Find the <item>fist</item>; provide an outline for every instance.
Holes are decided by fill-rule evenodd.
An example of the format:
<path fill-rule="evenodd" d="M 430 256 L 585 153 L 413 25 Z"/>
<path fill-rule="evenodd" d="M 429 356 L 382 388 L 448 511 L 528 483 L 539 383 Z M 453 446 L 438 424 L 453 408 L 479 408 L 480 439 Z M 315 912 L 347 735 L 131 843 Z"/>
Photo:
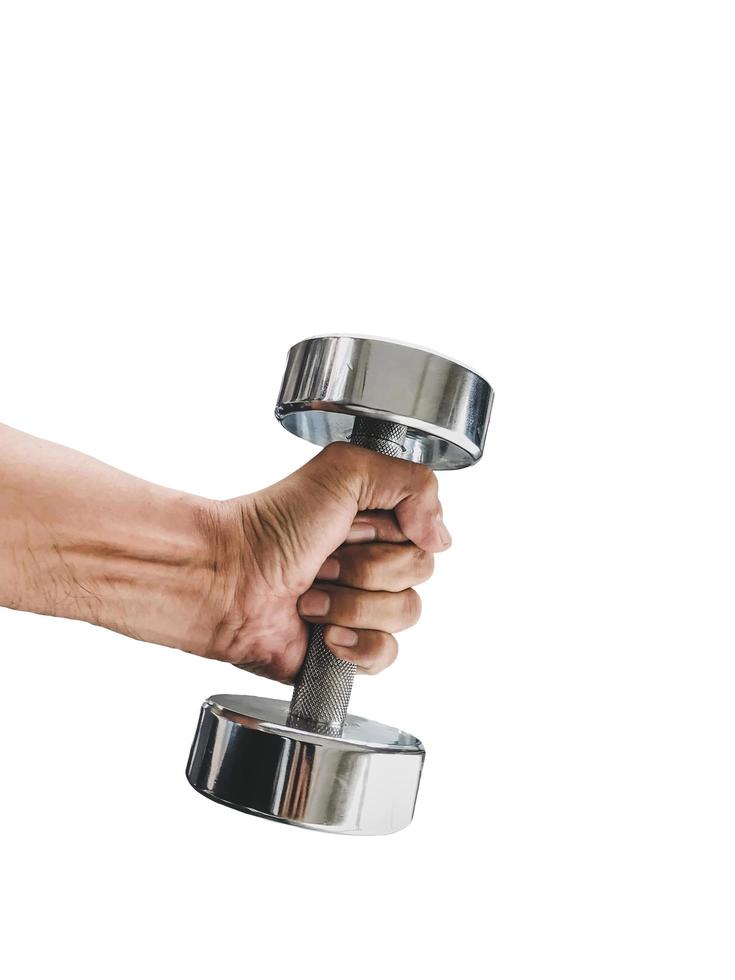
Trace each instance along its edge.
<path fill-rule="evenodd" d="M 309 623 L 325 624 L 325 641 L 337 657 L 354 662 L 362 673 L 377 673 L 394 661 L 398 648 L 394 634 L 417 623 L 422 606 L 414 587 L 432 576 L 435 553 L 448 549 L 452 540 L 443 522 L 434 472 L 420 465 L 381 456 L 369 450 L 341 443 L 331 445 L 294 474 L 266 490 L 225 502 L 212 502 L 201 515 L 210 549 L 209 615 L 212 621 L 204 645 L 193 651 L 284 682 L 294 682 L 306 652 Z"/>

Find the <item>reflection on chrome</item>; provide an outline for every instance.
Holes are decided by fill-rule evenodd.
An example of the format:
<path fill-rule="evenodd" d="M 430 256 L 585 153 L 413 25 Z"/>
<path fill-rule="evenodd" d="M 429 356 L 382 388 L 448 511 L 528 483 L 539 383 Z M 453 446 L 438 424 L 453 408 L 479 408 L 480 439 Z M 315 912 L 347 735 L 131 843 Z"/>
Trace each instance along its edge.
<path fill-rule="evenodd" d="M 342 736 L 337 738 L 287 727 L 288 703 L 271 699 L 219 694 L 204 701 L 186 772 L 191 785 L 205 796 L 245 812 L 312 829 L 345 834 L 375 835 L 396 832 L 411 822 L 424 756 L 423 746 L 416 738 L 389 726 L 348 715 Z"/>

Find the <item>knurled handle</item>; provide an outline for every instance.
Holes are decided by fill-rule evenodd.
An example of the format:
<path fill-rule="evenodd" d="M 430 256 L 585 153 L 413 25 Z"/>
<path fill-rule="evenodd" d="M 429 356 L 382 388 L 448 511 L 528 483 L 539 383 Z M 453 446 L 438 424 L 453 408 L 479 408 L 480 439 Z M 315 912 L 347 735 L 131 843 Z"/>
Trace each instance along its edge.
<path fill-rule="evenodd" d="M 324 626 L 314 624 L 310 629 L 308 649 L 293 693 L 288 722 L 291 726 L 330 735 L 341 734 L 348 707 L 356 668 L 355 664 L 337 659 L 324 642 Z M 357 416 L 350 439 L 351 443 L 397 459 L 402 455 L 408 427 Z"/>

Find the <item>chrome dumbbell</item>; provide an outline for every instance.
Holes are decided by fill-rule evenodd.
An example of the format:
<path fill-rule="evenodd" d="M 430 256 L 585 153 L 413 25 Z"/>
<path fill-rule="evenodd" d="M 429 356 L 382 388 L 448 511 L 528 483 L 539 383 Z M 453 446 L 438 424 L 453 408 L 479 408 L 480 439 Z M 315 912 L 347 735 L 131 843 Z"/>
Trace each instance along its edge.
<path fill-rule="evenodd" d="M 324 643 L 322 626 L 312 626 L 307 653 L 290 702 L 244 695 L 215 695 L 204 701 L 186 772 L 192 786 L 207 797 L 243 811 L 303 827 L 344 834 L 386 834 L 404 828 L 412 818 L 424 756 L 423 744 L 411 734 L 347 713 L 356 666 L 335 657 Z M 290 350 L 275 414 L 286 430 L 321 446 L 344 440 L 386 455 L 422 463 L 436 469 L 459 469 L 473 464 L 481 458 L 493 399 L 491 386 L 475 372 L 438 354 L 407 345 L 370 338 L 327 336 L 302 341 Z"/>

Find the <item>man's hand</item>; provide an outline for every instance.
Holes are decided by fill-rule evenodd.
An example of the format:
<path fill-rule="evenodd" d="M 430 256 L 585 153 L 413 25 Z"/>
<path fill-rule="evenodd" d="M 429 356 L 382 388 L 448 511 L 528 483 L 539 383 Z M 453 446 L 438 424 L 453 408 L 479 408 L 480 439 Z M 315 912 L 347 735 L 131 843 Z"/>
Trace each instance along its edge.
<path fill-rule="evenodd" d="M 224 502 L 211 501 L 150 484 L 79 453 L 0 425 L 0 605 L 44 614 L 83 620 L 144 640 L 227 661 L 281 681 L 294 680 L 307 648 L 307 622 L 330 624 L 325 639 L 337 656 L 354 661 L 363 670 L 374 674 L 392 662 L 398 649 L 393 634 L 417 622 L 421 604 L 412 587 L 432 575 L 434 553 L 448 548 L 451 539 L 442 522 L 435 475 L 427 468 L 345 444 L 331 445 L 292 476 L 261 492 Z"/>
<path fill-rule="evenodd" d="M 355 662 L 366 673 L 376 673 L 394 661 L 398 646 L 393 634 L 417 623 L 422 604 L 413 587 L 432 576 L 433 554 L 449 547 L 450 537 L 442 520 L 435 475 L 425 467 L 380 456 L 372 451 L 335 443 L 290 477 L 259 493 L 214 505 L 201 512 L 206 533 L 211 543 L 213 612 L 219 609 L 208 646 L 197 651 L 282 681 L 294 680 L 305 654 L 308 634 L 306 622 L 328 624 L 324 639 L 338 657 Z"/>

